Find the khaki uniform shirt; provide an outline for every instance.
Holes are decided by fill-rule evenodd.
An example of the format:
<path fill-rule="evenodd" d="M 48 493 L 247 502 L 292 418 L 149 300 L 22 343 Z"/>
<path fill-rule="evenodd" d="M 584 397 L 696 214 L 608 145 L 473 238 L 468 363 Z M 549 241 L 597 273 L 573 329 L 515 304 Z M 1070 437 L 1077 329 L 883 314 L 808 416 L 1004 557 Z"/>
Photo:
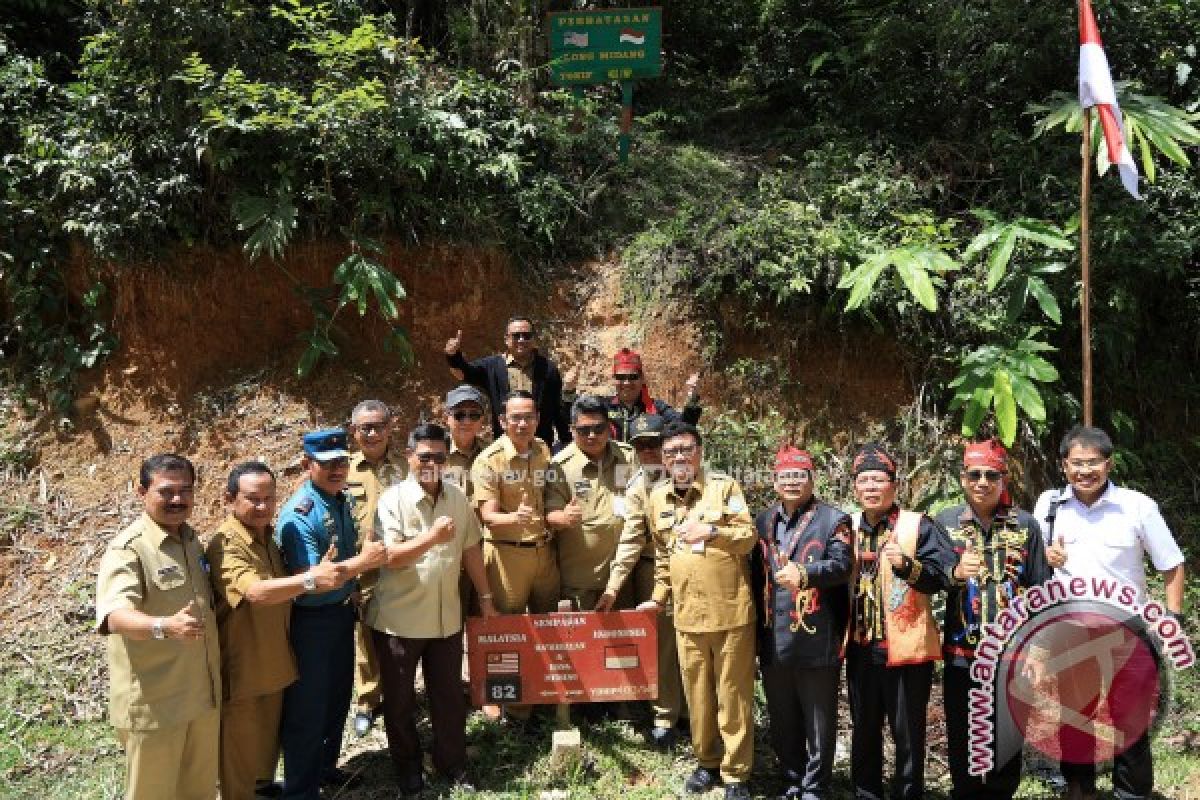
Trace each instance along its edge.
<path fill-rule="evenodd" d="M 261 581 L 289 577 L 282 556 L 269 530 L 256 536 L 232 515 L 225 519 L 208 543 L 207 551 L 216 601 L 216 616 L 220 637 L 224 697 L 227 701 L 279 692 L 299 677 L 289 640 L 289 625 L 292 605 L 291 601 L 270 605 L 252 604 L 244 598 L 253 585 Z"/>
<path fill-rule="evenodd" d="M 715 632 L 753 623 L 755 616 L 747 556 L 756 544 L 757 535 L 740 486 L 731 477 L 701 469 L 692 484 L 682 496 L 676 493 L 673 482 L 669 479 L 655 485 L 649 493 L 644 517 L 655 542 L 656 551 L 654 600 L 664 607 L 670 599 L 674 605 L 676 630 L 692 633 Z M 679 540 L 675 527 L 692 521 L 714 525 L 718 529 L 716 538 L 702 545 L 689 545 Z"/>
<path fill-rule="evenodd" d="M 389 547 L 420 536 L 430 530 L 438 517 L 447 516 L 455 522 L 455 538 L 449 542 L 432 545 L 410 566 L 382 568 L 364 620 L 372 628 L 394 636 L 428 639 L 449 637 L 462 629 L 462 616 L 459 583 L 464 550 L 480 544 L 482 536 L 478 520 L 464 493 L 454 484 L 443 481 L 436 500 L 423 489 L 413 476 L 401 483 L 387 490 L 381 498 L 377 512 L 383 540 Z"/>
<path fill-rule="evenodd" d="M 471 478 L 474 485 L 474 502 L 478 506 L 490 500 L 497 500 L 500 511 L 506 513 L 516 512 L 524 495 L 529 506 L 534 509 L 535 519 L 519 531 L 510 530 L 498 534 L 487 530 L 488 538 L 507 541 L 541 542 L 546 536 L 543 493 L 551 458 L 550 450 L 544 442 L 535 438 L 528 453 L 523 456 L 518 455 L 508 435 L 503 435 L 480 453 L 472 468 Z"/>
<path fill-rule="evenodd" d="M 404 480 L 408 471 L 408 464 L 401 451 L 393 440 L 381 463 L 368 462 L 361 451 L 351 454 L 347 484 L 347 491 L 354 499 L 353 515 L 359 531 L 360 543 L 374 526 L 376 506 L 382 493 L 388 488 Z"/>
<path fill-rule="evenodd" d="M 212 594 L 203 551 L 195 532 L 184 524 L 180 537 L 173 537 L 145 514 L 110 541 L 99 566 L 97 592 L 97 631 L 109 634 L 107 619 L 114 610 L 133 609 L 154 617 L 171 617 L 194 600 L 204 613 L 205 635 L 201 640 L 133 640 L 116 634 L 107 635 L 108 663 L 110 674 L 110 719 L 118 730 L 148 731 L 180 725 L 219 707 L 221 698 L 220 652 L 216 620 L 212 610 Z"/>
<path fill-rule="evenodd" d="M 620 538 L 610 570 L 606 589 L 614 593 L 619 592 L 641 558 L 655 558 L 655 542 L 648 532 L 649 528 L 646 516 L 646 506 L 651 487 L 665 476 L 665 468 L 653 467 L 654 472 L 649 474 L 643 465 L 636 472 L 625 490 L 626 513 Z"/>
<path fill-rule="evenodd" d="M 468 450 L 460 450 L 452 440 L 448 454 L 446 466 L 443 472 L 443 479 L 457 485 L 465 493 L 474 508 L 474 486 L 471 476 L 472 465 L 483 449 L 481 440 L 477 437 L 472 448 Z"/>
<path fill-rule="evenodd" d="M 603 590 L 607 585 L 610 567 L 624 523 L 626 508 L 625 488 L 634 469 L 634 454 L 631 447 L 610 440 L 599 462 L 594 462 L 573 443 L 554 456 L 545 491 L 546 512 L 563 510 L 574 498 L 582 508 L 583 516 L 581 525 L 560 529 L 555 533 L 562 586 L 570 589 Z"/>
<path fill-rule="evenodd" d="M 534 359 L 532 355 L 527 365 L 523 366 L 517 363 L 511 354 L 505 354 L 510 392 L 521 390 L 522 391 L 533 392 L 533 369 Z"/>

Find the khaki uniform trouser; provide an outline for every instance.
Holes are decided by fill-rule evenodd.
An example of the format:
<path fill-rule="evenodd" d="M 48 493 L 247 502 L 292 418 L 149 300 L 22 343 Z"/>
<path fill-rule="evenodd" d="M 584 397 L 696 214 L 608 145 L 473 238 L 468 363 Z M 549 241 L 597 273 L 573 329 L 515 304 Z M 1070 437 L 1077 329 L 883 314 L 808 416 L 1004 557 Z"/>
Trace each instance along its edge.
<path fill-rule="evenodd" d="M 686 712 L 674 621 L 673 609 L 669 605 L 658 614 L 658 697 L 650 703 L 654 727 L 671 728 Z M 632 574 L 632 581 L 626 582 L 626 587 L 633 586 L 634 594 L 633 605 L 652 599 L 654 587 L 654 559 L 642 557 L 637 563 Z"/>
<path fill-rule="evenodd" d="M 752 623 L 727 630 L 701 633 L 676 632 L 685 692 L 690 712 L 690 722 L 693 747 L 698 766 L 710 769 L 720 768 L 721 777 L 728 782 L 744 782 L 749 779 L 753 764 L 753 695 L 755 660 L 755 631 Z"/>
<path fill-rule="evenodd" d="M 217 792 L 220 711 L 214 708 L 189 722 L 167 728 L 146 731 L 118 730 L 116 736 L 126 751 L 126 800 L 213 800 Z"/>
<path fill-rule="evenodd" d="M 279 756 L 279 734 L 283 697 L 283 690 L 267 694 L 225 701 L 221 711 L 220 751 L 220 778 L 221 800 L 253 800 L 256 782 L 273 780 Z"/>
<path fill-rule="evenodd" d="M 483 547 L 484 560 L 495 608 L 501 614 L 548 613 L 556 611 L 559 598 L 560 584 L 555 546 L 551 543 L 540 547 L 519 547 L 506 544 L 496 544 L 485 540 Z M 517 719 L 528 718 L 532 709 L 527 705 L 505 705 L 506 713 Z"/>
<path fill-rule="evenodd" d="M 355 624 L 355 671 L 356 711 L 372 713 L 382 705 L 382 687 L 378 660 L 376 656 L 370 627 L 360 621 Z"/>

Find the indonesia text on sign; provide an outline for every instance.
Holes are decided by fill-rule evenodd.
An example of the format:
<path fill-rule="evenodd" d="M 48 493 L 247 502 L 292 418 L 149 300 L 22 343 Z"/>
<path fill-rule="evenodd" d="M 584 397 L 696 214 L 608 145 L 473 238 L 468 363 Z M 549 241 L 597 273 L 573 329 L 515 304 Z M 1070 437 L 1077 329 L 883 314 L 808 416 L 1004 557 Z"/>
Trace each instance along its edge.
<path fill-rule="evenodd" d="M 661 8 L 636 8 L 595 11 L 553 12 L 548 14 L 552 81 L 560 85 L 590 84 L 657 76 L 662 73 L 661 32 Z"/>
<path fill-rule="evenodd" d="M 498 616 L 487 620 L 480 618 L 468 618 L 467 629 L 472 694 L 476 703 L 515 703 L 540 704 L 643 700 L 656 698 L 658 682 L 656 614 L 652 612 L 625 611 Z"/>

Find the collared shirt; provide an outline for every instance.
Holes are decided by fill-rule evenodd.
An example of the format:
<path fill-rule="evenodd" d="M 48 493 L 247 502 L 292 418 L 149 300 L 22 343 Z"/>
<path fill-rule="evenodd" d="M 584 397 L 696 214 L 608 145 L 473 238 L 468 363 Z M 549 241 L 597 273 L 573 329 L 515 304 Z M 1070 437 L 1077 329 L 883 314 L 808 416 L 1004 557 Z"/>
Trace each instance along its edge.
<path fill-rule="evenodd" d="M 501 534 L 488 530 L 488 536 L 498 540 L 532 542 L 543 540 L 546 534 L 544 519 L 545 510 L 543 493 L 551 457 L 549 449 L 540 439 L 534 439 L 529 451 L 523 455 L 518 454 L 510 438 L 504 434 L 480 453 L 472 468 L 471 478 L 474 485 L 474 501 L 477 506 L 491 500 L 496 500 L 502 513 L 516 512 L 524 496 L 528 505 L 534 509 L 534 520 L 519 530 L 508 529 Z"/>
<path fill-rule="evenodd" d="M 358 536 L 353 514 L 353 499 L 344 491 L 332 496 L 317 487 L 307 479 L 285 505 L 276 524 L 275 540 L 283 555 L 285 564 L 292 574 L 303 572 L 321 561 L 335 539 L 337 543 L 336 562 L 346 561 L 357 554 Z M 349 581 L 340 588 L 326 592 L 302 595 L 293 602 L 299 605 L 315 607 L 345 602 L 357 585 L 356 581 Z"/>
<path fill-rule="evenodd" d="M 656 544 L 654 600 L 664 607 L 669 599 L 674 603 L 676 630 L 692 633 L 715 632 L 753 623 L 755 618 L 747 555 L 754 547 L 757 537 L 741 488 L 731 477 L 701 469 L 685 492 L 679 493 L 669 479 L 651 488 L 644 517 Z M 718 536 L 705 544 L 689 545 L 679 540 L 678 527 L 695 521 L 716 526 Z"/>
<path fill-rule="evenodd" d="M 515 391 L 524 391 L 533 392 L 533 369 L 534 359 L 532 355 L 526 364 L 520 365 L 511 354 L 505 354 L 505 363 L 507 368 L 510 392 Z"/>
<path fill-rule="evenodd" d="M 650 489 L 666 475 L 666 469 L 660 466 L 639 466 L 625 490 L 626 514 L 615 554 L 611 565 L 606 589 L 615 594 L 619 592 L 641 558 L 655 559 L 655 543 L 649 532 L 646 515 L 646 508 Z"/>
<path fill-rule="evenodd" d="M 554 456 L 545 491 L 546 512 L 562 510 L 574 499 L 580 504 L 583 515 L 581 524 L 557 530 L 556 535 L 559 567 L 563 587 L 579 590 L 604 589 L 608 582 L 610 565 L 614 557 L 627 512 L 625 490 L 634 468 L 634 452 L 628 446 L 609 441 L 599 461 L 594 461 L 573 443 Z"/>
<path fill-rule="evenodd" d="M 471 476 L 471 469 L 476 459 L 483 450 L 483 443 L 477 436 L 471 448 L 464 450 L 459 448 L 456 443 L 452 441 L 443 473 L 443 480 L 453 483 L 462 490 L 474 508 L 474 486 Z"/>
<path fill-rule="evenodd" d="M 110 542 L 99 566 L 97 589 L 97 631 L 108 634 L 108 616 L 118 609 L 133 609 L 153 617 L 172 617 L 194 600 L 204 617 L 204 637 L 199 640 L 134 640 L 115 633 L 106 636 L 110 676 L 110 716 L 113 726 L 122 730 L 154 730 L 182 724 L 219 707 L 222 689 L 219 639 L 206 560 L 198 538 L 189 525 L 182 526 L 179 536 L 173 536 L 144 513 Z"/>
<path fill-rule="evenodd" d="M 360 538 L 365 537 L 374 525 L 376 508 L 379 498 L 384 490 L 404 480 L 408 472 L 408 465 L 397 447 L 390 446 L 380 462 L 369 462 L 361 451 L 353 453 L 350 457 L 349 471 L 346 490 L 354 499 L 354 516 L 359 532 Z"/>
<path fill-rule="evenodd" d="M 377 512 L 383 540 L 388 547 L 421 536 L 431 529 L 438 517 L 449 516 L 455 523 L 455 538 L 449 542 L 434 544 L 410 566 L 383 568 L 366 612 L 366 623 L 372 628 L 394 636 L 429 639 L 450 637 L 462 628 L 462 618 L 459 582 L 464 551 L 481 543 L 481 528 L 466 496 L 456 485 L 443 481 L 436 498 L 430 496 L 412 475 L 403 482 L 387 490 L 380 501 Z"/>
<path fill-rule="evenodd" d="M 1044 492 L 1038 499 L 1034 513 L 1049 544 L 1062 537 L 1067 557 L 1066 565 L 1056 570 L 1057 576 L 1105 576 L 1134 585 L 1139 593 L 1138 602 L 1145 600 L 1146 586 L 1144 559 L 1147 553 L 1158 572 L 1166 571 L 1184 562 L 1184 557 L 1154 501 L 1140 492 L 1115 485 L 1110 481 L 1101 496 L 1089 507 L 1076 498 L 1072 487 Z M 1058 507 L 1052 533 L 1048 517 L 1052 502 L 1061 496 L 1065 499 Z"/>
<path fill-rule="evenodd" d="M 220 635 L 223 686 L 225 699 L 230 700 L 263 695 L 282 690 L 298 677 L 289 639 L 290 602 L 271 604 L 252 604 L 244 598 L 252 586 L 261 581 L 289 577 L 281 553 L 268 532 L 253 533 L 231 514 L 225 519 L 209 541 L 207 550 L 216 602 L 216 617 Z"/>
<path fill-rule="evenodd" d="M 608 416 L 613 425 L 615 439 L 627 443 L 632 435 L 633 422 L 638 418 L 647 414 L 655 414 L 663 418 L 665 424 L 681 421 L 693 425 L 697 425 L 703 412 L 699 397 L 695 395 L 689 395 L 681 413 L 663 400 L 653 398 L 651 407 L 647 408 L 643 400 L 639 398 L 630 406 L 622 404 L 616 396 L 608 398 Z"/>

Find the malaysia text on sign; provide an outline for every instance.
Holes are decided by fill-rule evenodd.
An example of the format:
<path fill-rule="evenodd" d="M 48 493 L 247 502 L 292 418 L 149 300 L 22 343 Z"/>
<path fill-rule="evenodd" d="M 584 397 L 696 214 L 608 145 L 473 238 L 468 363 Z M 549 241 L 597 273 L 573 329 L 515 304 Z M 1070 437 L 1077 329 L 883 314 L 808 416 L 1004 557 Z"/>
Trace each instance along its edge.
<path fill-rule="evenodd" d="M 515 703 L 538 704 L 647 700 L 657 697 L 658 678 L 656 613 L 647 611 L 625 611 L 498 616 L 487 620 L 480 618 L 468 618 L 467 629 L 472 694 L 476 703 Z"/>
<path fill-rule="evenodd" d="M 636 8 L 589 11 L 553 12 L 548 14 L 552 81 L 560 85 L 592 84 L 657 76 L 662 74 L 662 29 L 660 8 Z"/>

